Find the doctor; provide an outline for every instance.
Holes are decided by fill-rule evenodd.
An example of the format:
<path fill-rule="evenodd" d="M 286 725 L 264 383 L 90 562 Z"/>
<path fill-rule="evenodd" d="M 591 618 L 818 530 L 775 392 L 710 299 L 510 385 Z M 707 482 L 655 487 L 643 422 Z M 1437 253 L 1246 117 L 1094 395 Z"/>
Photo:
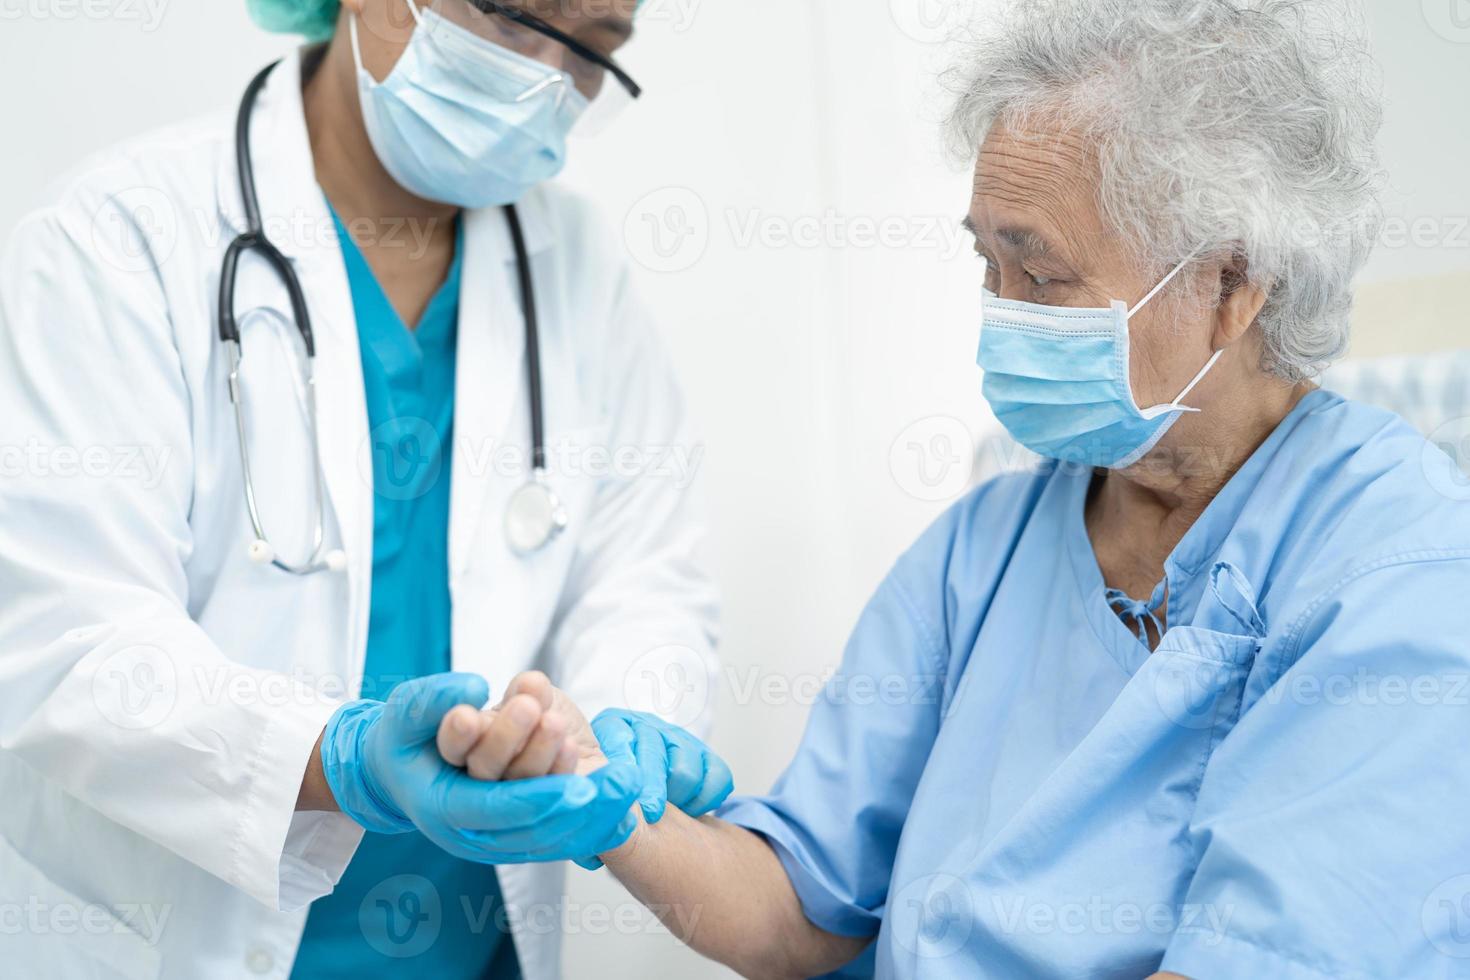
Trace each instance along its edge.
<path fill-rule="evenodd" d="M 684 665 L 712 671 L 716 598 L 693 558 L 701 532 L 675 461 L 692 458 L 680 395 L 612 239 L 577 200 L 545 183 L 562 168 L 570 129 L 597 125 L 639 90 L 610 56 L 632 32 L 634 0 L 543 3 L 469 0 L 260 0 L 251 11 L 265 25 L 322 40 L 254 78 L 240 108 L 143 138 L 90 164 L 16 228 L 0 266 L 0 805 L 1 958 L 16 975 L 158 977 L 380 975 L 393 966 L 445 977 L 557 977 L 564 858 L 587 858 L 627 836 L 641 779 L 626 765 L 577 775 L 533 689 L 505 703 L 495 720 L 512 738 L 465 773 L 443 761 L 445 732 L 526 668 L 538 668 L 588 706 L 658 697 L 670 648 Z"/>

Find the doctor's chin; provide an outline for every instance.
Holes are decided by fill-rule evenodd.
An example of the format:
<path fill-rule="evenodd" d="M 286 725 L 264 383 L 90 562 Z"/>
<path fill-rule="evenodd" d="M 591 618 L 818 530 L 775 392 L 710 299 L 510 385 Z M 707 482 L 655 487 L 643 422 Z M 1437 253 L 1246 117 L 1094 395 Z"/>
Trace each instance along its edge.
<path fill-rule="evenodd" d="M 1470 980 L 1470 179 L 1470 25 L 1458 0 L 807 0 L 234 0 L 205 4 L 1 2 L 0 66 L 13 138 L 0 185 L 0 980 L 868 978 L 912 980 Z"/>

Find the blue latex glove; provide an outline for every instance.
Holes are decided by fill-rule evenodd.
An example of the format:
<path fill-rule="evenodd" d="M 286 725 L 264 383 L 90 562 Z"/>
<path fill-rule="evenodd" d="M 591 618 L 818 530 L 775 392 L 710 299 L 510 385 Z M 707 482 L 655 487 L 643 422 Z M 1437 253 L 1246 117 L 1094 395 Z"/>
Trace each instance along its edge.
<path fill-rule="evenodd" d="M 478 675 L 449 673 L 415 679 L 396 686 L 386 703 L 364 700 L 347 703 L 330 718 L 322 737 L 321 756 L 326 780 L 342 811 L 369 831 L 397 834 L 417 829 L 444 850 L 462 859 L 491 864 L 553 861 L 604 852 L 622 844 L 637 826 L 630 808 L 641 787 L 639 770 L 630 763 L 613 763 L 587 776 L 551 776 L 504 782 L 482 782 L 442 760 L 434 738 L 443 715 L 458 704 L 483 705 L 489 699 L 488 683 Z"/>
<path fill-rule="evenodd" d="M 733 791 L 733 777 L 726 763 L 698 738 L 683 728 L 666 722 L 652 714 L 621 709 L 607 709 L 592 721 L 592 729 L 610 763 L 636 765 L 641 773 L 643 789 L 637 800 L 646 821 L 651 824 L 659 822 L 669 802 L 694 818 L 717 808 Z"/>
<path fill-rule="evenodd" d="M 641 773 L 643 787 L 638 802 L 646 822 L 658 823 L 669 802 L 692 817 L 698 817 L 718 807 L 733 791 L 733 776 L 726 763 L 698 738 L 683 728 L 669 723 L 652 714 L 616 708 L 604 710 L 592 722 L 592 730 L 610 764 L 635 764 Z"/>

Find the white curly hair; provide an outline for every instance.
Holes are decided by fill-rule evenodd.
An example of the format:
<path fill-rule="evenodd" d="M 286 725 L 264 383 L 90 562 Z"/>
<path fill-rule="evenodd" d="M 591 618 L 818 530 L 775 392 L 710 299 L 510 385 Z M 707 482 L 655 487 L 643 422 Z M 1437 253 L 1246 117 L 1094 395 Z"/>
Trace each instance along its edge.
<path fill-rule="evenodd" d="M 993 23 L 980 26 L 964 57 L 944 76 L 956 97 L 945 126 L 953 152 L 972 164 L 991 127 L 1044 114 L 1084 133 L 1095 148 L 1100 171 L 1099 206 L 1106 221 L 1149 265 L 1165 269 L 1192 251 L 1234 253 L 1243 258 L 1248 281 L 1270 292 L 1257 321 L 1265 342 L 1265 370 L 1293 382 L 1315 376 L 1347 348 L 1354 281 L 1381 230 L 1380 169 L 1376 141 L 1382 115 L 1377 68 L 1368 52 L 1360 15 L 1347 0 L 1002 0 Z"/>

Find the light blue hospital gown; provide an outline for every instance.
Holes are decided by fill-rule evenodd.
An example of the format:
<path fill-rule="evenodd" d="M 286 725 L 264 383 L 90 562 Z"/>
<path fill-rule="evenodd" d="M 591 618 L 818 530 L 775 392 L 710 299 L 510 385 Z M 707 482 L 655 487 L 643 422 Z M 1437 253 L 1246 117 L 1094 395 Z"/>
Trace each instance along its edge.
<path fill-rule="evenodd" d="M 891 978 L 1124 978 L 1140 980 L 1160 968 L 1200 979 L 1470 977 L 1470 502 L 1470 488 L 1451 461 L 1395 416 L 1319 391 L 1309 394 L 1212 501 L 1166 562 L 1170 628 L 1152 655 L 1112 609 L 1082 519 L 1090 474 L 1065 467 L 1003 477 L 978 488 L 931 527 L 889 573 L 857 623 L 839 673 L 815 708 L 795 759 L 767 797 L 734 799 L 720 814 L 772 841 L 812 922 L 837 934 L 878 937 L 858 967 Z"/>

